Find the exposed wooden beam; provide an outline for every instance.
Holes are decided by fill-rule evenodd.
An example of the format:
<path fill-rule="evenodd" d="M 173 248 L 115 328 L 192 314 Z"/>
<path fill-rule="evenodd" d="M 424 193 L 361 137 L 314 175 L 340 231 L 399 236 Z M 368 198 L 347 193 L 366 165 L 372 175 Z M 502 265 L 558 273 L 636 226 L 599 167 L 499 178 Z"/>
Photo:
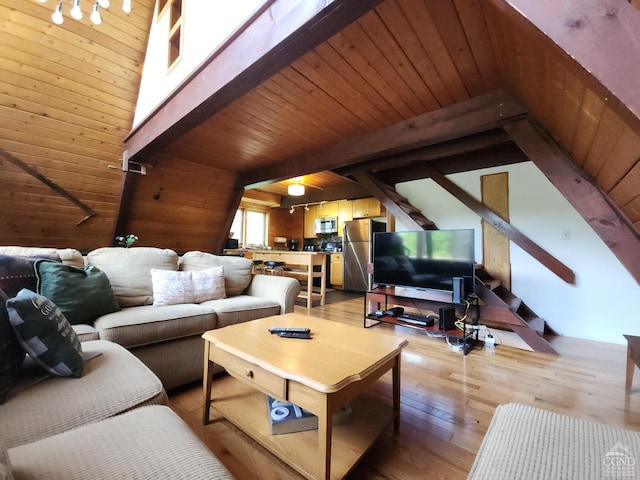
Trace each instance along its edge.
<path fill-rule="evenodd" d="M 281 200 L 281 196 L 276 194 L 266 192 L 257 190 L 244 190 L 242 197 L 242 201 L 273 207 L 277 207 L 280 206 Z"/>
<path fill-rule="evenodd" d="M 500 128 L 489 131 L 421 148 L 355 164 L 339 169 L 337 172 L 344 176 L 349 176 L 359 171 L 375 173 L 381 171 L 394 170 L 417 161 L 434 161 L 445 158 L 449 163 L 449 158 L 469 152 L 475 152 L 507 143 L 512 144 L 512 139 Z"/>
<path fill-rule="evenodd" d="M 274 2 L 225 48 L 206 60 L 199 70 L 172 93 L 171 97 L 135 128 L 125 140 L 125 149 L 131 158 L 137 161 L 190 130 L 268 78 L 378 5 L 382 0 L 331 0 L 298 2 L 279 0 Z"/>
<path fill-rule="evenodd" d="M 464 152 L 447 157 L 437 157 L 432 159 L 428 152 L 423 149 L 391 156 L 381 160 L 381 162 L 375 161 L 353 166 L 340 171 L 340 173 L 352 175 L 359 170 L 367 171 L 366 167 L 368 163 L 374 171 L 384 176 L 385 182 L 391 185 L 399 183 L 423 178 L 420 169 L 413 168 L 414 162 L 428 161 L 432 166 L 445 175 L 519 163 L 529 161 L 525 154 L 512 142 L 505 144 L 500 144 L 484 150 Z M 393 162 L 396 158 L 398 163 Z"/>
<path fill-rule="evenodd" d="M 9 152 L 0 147 L 0 156 L 4 157 L 6 160 L 35 178 L 50 188 L 55 192 L 65 198 L 78 207 L 83 210 L 86 215 L 75 225 L 78 226 L 97 214 L 94 210 L 80 200 L 72 194 L 41 173 L 35 168 L 27 164 Z"/>
<path fill-rule="evenodd" d="M 239 186 L 251 188 L 297 176 L 324 170 L 340 168 L 354 163 L 373 159 L 467 136 L 497 128 L 502 121 L 522 115 L 526 113 L 522 106 L 504 91 L 494 91 L 450 106 L 442 109 L 424 114 L 388 127 L 369 132 L 337 143 L 322 149 L 266 167 L 251 170 L 240 174 L 238 181 Z"/>
<path fill-rule="evenodd" d="M 598 187 L 550 137 L 538 126 L 527 119 L 520 119 L 509 122 L 504 125 L 505 130 L 532 161 L 580 214 L 600 237 L 638 283 L 640 281 L 640 239 L 635 229 L 626 218 Z"/>
<path fill-rule="evenodd" d="M 495 228 L 548 268 L 552 272 L 567 283 L 575 284 L 575 275 L 573 271 L 506 221 L 471 195 L 451 181 L 442 174 L 427 163 L 423 163 L 418 167 L 421 168 L 425 177 L 429 177 Z"/>
<path fill-rule="evenodd" d="M 354 176 L 358 182 L 362 185 L 386 207 L 396 218 L 398 220 L 407 226 L 413 226 L 417 229 L 421 230 L 425 227 L 419 224 L 414 217 L 410 215 L 395 202 L 386 192 L 385 185 L 373 176 L 373 174 L 362 172 L 357 172 Z M 430 225 L 434 225 L 432 221 Z"/>

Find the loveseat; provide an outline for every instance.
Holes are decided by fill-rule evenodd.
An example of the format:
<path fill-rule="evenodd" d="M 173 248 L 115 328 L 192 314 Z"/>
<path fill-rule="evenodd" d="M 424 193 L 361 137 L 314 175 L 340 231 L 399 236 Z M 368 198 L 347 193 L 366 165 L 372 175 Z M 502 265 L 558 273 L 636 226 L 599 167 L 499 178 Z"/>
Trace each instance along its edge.
<path fill-rule="evenodd" d="M 37 288 L 50 289 L 53 301 L 67 314 L 78 318 L 73 327 L 81 341 L 96 340 L 108 340 L 126 347 L 158 376 L 167 390 L 202 378 L 204 345 L 201 335 L 208 330 L 268 316 L 292 312 L 300 287 L 299 281 L 288 277 L 253 275 L 251 261 L 242 257 L 220 256 L 197 251 L 187 252 L 180 256 L 172 250 L 149 247 L 108 247 L 95 249 L 84 256 L 75 249 L 20 247 L 0 247 L 0 255 L 27 257 L 44 257 L 41 261 L 54 261 L 42 269 Z M 79 269 L 87 269 L 88 277 L 92 267 L 107 276 L 116 304 L 106 313 L 94 316 L 89 312 L 83 316 L 84 309 L 78 309 L 73 305 L 65 312 L 64 305 L 73 290 L 66 285 L 67 279 L 75 276 Z M 212 290 L 198 291 L 198 283 L 202 278 L 216 286 L 215 296 L 206 296 Z M 72 267 L 67 272 L 62 265 Z M 75 296 L 84 298 L 88 295 Z"/>

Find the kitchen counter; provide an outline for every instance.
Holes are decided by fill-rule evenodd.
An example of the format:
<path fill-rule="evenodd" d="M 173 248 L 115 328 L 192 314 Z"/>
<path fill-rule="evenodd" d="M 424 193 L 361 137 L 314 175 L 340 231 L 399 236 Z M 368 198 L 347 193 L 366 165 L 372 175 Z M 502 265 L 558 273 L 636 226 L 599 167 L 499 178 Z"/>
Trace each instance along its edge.
<path fill-rule="evenodd" d="M 327 253 L 318 251 L 288 251 L 266 250 L 253 250 L 253 260 L 258 260 L 267 261 L 271 260 L 285 263 L 285 268 L 284 275 L 293 277 L 306 282 L 301 291 L 299 296 L 307 299 L 307 308 L 312 308 L 314 300 L 319 300 L 321 305 L 325 305 L 326 287 L 326 261 Z M 313 291 L 313 278 L 320 278 L 320 292 L 318 293 Z"/>

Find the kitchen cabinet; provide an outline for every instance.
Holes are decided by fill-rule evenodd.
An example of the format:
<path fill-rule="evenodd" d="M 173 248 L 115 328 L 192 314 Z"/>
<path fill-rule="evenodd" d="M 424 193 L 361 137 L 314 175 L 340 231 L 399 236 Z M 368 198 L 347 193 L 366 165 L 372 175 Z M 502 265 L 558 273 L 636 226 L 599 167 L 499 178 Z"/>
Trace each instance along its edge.
<path fill-rule="evenodd" d="M 337 202 L 338 206 L 338 236 L 342 237 L 344 233 L 344 222 L 349 221 L 353 219 L 353 211 L 352 202 L 344 200 Z"/>
<path fill-rule="evenodd" d="M 316 238 L 315 227 L 315 221 L 317 213 L 317 205 L 310 205 L 307 210 L 304 214 L 304 238 Z"/>
<path fill-rule="evenodd" d="M 316 215 L 318 218 L 325 217 L 338 217 L 338 202 L 325 202 L 317 205 Z"/>
<path fill-rule="evenodd" d="M 385 210 L 379 201 L 375 198 L 372 197 L 370 198 L 357 199 L 352 201 L 352 211 L 354 219 L 358 218 L 377 217 L 385 215 Z"/>
<path fill-rule="evenodd" d="M 334 253 L 330 255 L 330 283 L 333 289 L 343 289 L 344 267 L 344 258 L 342 253 Z"/>

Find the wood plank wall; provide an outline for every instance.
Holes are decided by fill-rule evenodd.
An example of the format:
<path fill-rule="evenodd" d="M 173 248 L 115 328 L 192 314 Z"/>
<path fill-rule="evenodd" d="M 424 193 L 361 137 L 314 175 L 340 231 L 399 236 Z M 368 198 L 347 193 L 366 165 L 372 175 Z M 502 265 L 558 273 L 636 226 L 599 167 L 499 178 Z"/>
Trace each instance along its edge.
<path fill-rule="evenodd" d="M 219 226 L 224 224 L 228 210 L 235 207 L 229 204 L 233 196 L 233 189 L 237 175 L 224 170 L 178 158 L 156 155 L 147 169 L 147 176 L 132 174 L 132 196 L 126 201 L 135 207 L 129 209 L 124 231 L 116 234 L 121 235 L 132 233 L 139 237 L 139 245 L 173 249 L 180 253 L 190 250 L 198 250 L 215 253 L 219 238 L 227 236 L 227 232 L 221 232 Z"/>
<path fill-rule="evenodd" d="M 289 213 L 289 209 L 276 208 L 270 209 L 269 214 L 268 243 L 273 246 L 275 237 L 285 237 L 287 240 L 294 239 L 298 240 L 298 249 L 301 250 L 303 245 L 304 217 L 304 208 L 300 207 L 296 207 L 294 213 Z"/>
<path fill-rule="evenodd" d="M 630 125 L 621 118 L 620 106 L 605 100 L 602 90 L 583 73 L 571 66 L 572 61 L 539 31 L 527 25 L 526 19 L 514 14 L 508 14 L 495 7 L 495 2 L 485 1 L 484 7 L 503 85 L 530 111 L 532 115 L 597 183 L 636 227 L 640 229 L 640 199 L 637 180 L 640 174 L 640 131 L 636 125 Z"/>
<path fill-rule="evenodd" d="M 59 26 L 52 23 L 51 16 L 55 2 L 40 3 L 30 0 L 0 0 L 0 146 L 96 211 L 97 215 L 82 223 L 86 213 L 27 173 L 0 157 L 0 215 L 3 219 L 0 235 L 0 244 L 11 244 L 70 247 L 86 250 L 112 243 L 111 237 L 123 175 L 120 169 L 124 138 L 131 128 L 153 8 L 154 0 L 134 1 L 132 14 L 126 15 L 121 11 L 119 2 L 112 2 L 111 9 L 102 11 L 103 24 L 95 27 L 89 20 L 92 3 L 82 2 L 84 18 L 78 21 L 71 18 L 65 1 L 64 23 Z"/>

